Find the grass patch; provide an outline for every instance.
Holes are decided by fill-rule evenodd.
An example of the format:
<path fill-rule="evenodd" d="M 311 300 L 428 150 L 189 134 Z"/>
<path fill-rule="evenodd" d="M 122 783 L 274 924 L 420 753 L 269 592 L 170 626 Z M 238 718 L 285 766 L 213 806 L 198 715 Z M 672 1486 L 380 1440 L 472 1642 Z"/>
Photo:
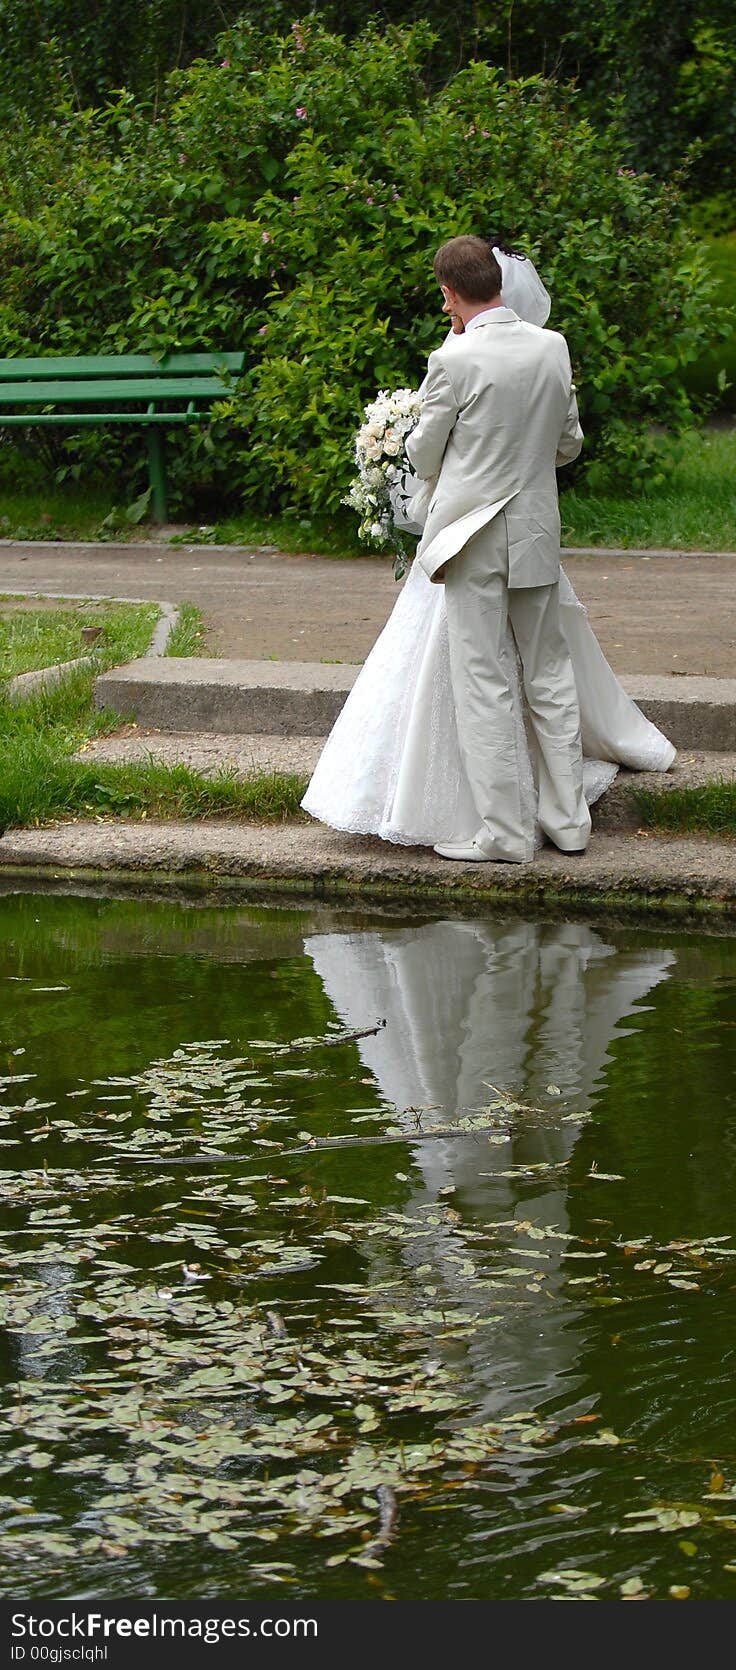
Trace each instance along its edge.
<path fill-rule="evenodd" d="M 579 485 L 562 493 L 561 505 L 564 544 L 686 549 L 736 549 L 736 427 L 709 426 L 677 440 L 662 438 L 661 449 L 666 479 L 652 490 L 631 492 L 626 481 L 602 494 L 587 490 L 583 473 Z M 220 544 L 342 558 L 372 554 L 358 542 L 355 518 L 344 509 L 322 517 L 287 511 L 268 517 L 243 509 L 210 525 L 186 525 L 170 539 L 169 544 L 205 545 Z M 112 507 L 111 495 L 104 487 L 84 488 L 73 482 L 52 490 L 29 472 L 28 461 L 17 456 L 18 469 L 11 481 L 0 475 L 0 535 L 21 539 L 95 539 L 101 536 L 101 526 Z M 126 522 L 116 539 L 149 539 L 153 530 L 148 522 L 132 527 Z M 726 349 L 736 355 L 736 346 L 725 345 L 717 351 L 725 364 Z"/>
<path fill-rule="evenodd" d="M 0 666 L 3 676 L 8 678 L 94 652 L 100 664 L 112 666 L 145 654 L 159 615 L 157 604 L 72 603 L 67 607 L 34 607 L 33 602 L 10 605 L 0 597 Z M 101 635 L 92 646 L 84 642 L 81 630 L 86 627 L 102 628 Z"/>
<path fill-rule="evenodd" d="M 673 832 L 719 834 L 736 838 L 736 780 L 719 779 L 707 784 L 662 792 L 635 788 L 632 793 L 644 826 Z"/>
<path fill-rule="evenodd" d="M 666 478 L 660 486 L 632 493 L 624 482 L 619 489 L 596 494 L 586 488 L 585 481 L 561 494 L 562 535 L 564 544 L 679 549 L 736 550 L 736 426 L 713 426 L 691 432 L 680 440 L 662 439 L 661 452 Z M 212 527 L 200 529 L 185 541 L 276 548 L 294 554 L 307 552 L 325 556 L 346 557 L 372 554 L 358 542 L 354 517 L 342 512 L 332 517 L 283 516 L 267 518 L 244 514 L 224 519 Z"/>
<path fill-rule="evenodd" d="M 61 750 L 73 751 L 84 741 L 106 733 L 120 724 L 120 716 L 109 711 L 96 711 L 92 705 L 94 670 L 81 668 L 69 673 L 57 683 L 38 690 L 30 697 L 20 702 L 10 702 L 0 684 L 0 748 L 2 760 L 1 779 L 7 748 L 14 739 L 26 736 L 49 740 Z"/>
<path fill-rule="evenodd" d="M 736 331 L 732 330 L 730 336 L 718 340 L 691 365 L 686 368 L 683 379 L 687 389 L 698 395 L 717 395 L 719 405 L 732 412 L 736 411 Z M 712 273 L 717 283 L 717 300 L 732 324 L 736 315 L 736 230 L 724 235 L 702 239 L 702 246 Z M 727 383 L 725 390 L 719 391 L 718 377 L 721 371 L 725 372 Z"/>
<path fill-rule="evenodd" d="M 561 494 L 563 541 L 567 545 L 600 545 L 718 550 L 736 550 L 736 427 L 711 427 L 701 432 L 692 432 L 679 441 L 662 441 L 663 460 L 674 467 L 664 483 L 648 492 L 611 492 L 595 495 L 582 484 Z"/>
<path fill-rule="evenodd" d="M 354 514 L 341 510 L 329 515 L 313 515 L 288 512 L 277 515 L 257 514 L 244 509 L 210 525 L 203 525 L 173 537 L 171 544 L 233 544 L 251 548 L 261 552 L 282 551 L 288 554 L 314 554 L 342 558 L 354 556 L 377 555 L 359 541 L 357 533 L 357 522 Z"/>
<path fill-rule="evenodd" d="M 179 608 L 179 617 L 167 643 L 165 655 L 176 657 L 194 657 L 206 654 L 204 646 L 205 632 L 205 623 L 201 612 L 197 605 L 190 603 L 183 603 Z"/>
<path fill-rule="evenodd" d="M 48 739 L 26 735 L 2 741 L 3 769 L 0 785 L 0 828 L 34 825 L 74 816 L 123 818 L 196 819 L 224 817 L 266 822 L 281 821 L 296 816 L 307 782 L 300 777 L 269 774 L 242 782 L 229 773 L 205 779 L 181 764 L 169 768 L 154 761 L 118 767 L 75 760 Z"/>
<path fill-rule="evenodd" d="M 35 481 L 27 460 L 18 455 L 14 482 L 0 481 L 0 538 L 23 540 L 93 540 L 99 537 L 100 526 L 113 508 L 112 492 L 102 485 L 91 487 L 72 482 L 58 487 L 49 486 L 47 482 Z"/>
<path fill-rule="evenodd" d="M 168 767 L 154 761 L 117 766 L 72 758 L 84 742 L 119 727 L 120 715 L 92 709 L 93 674 L 81 669 L 28 701 L 11 703 L 0 695 L 0 831 L 75 817 L 194 819 L 225 817 L 262 822 L 277 822 L 298 816 L 307 779 L 296 775 L 265 774 L 242 782 L 227 770 L 214 777 L 204 777 L 182 765 Z"/>

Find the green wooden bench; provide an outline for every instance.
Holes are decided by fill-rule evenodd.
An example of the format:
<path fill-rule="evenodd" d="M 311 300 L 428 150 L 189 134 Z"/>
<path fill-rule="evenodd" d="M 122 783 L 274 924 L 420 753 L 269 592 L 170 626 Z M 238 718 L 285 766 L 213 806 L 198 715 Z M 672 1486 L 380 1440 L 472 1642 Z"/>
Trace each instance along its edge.
<path fill-rule="evenodd" d="M 62 425 L 75 428 L 115 424 L 138 424 L 146 427 L 153 519 L 166 522 L 166 486 L 164 430 L 173 424 L 206 422 L 213 402 L 228 396 L 229 380 L 243 373 L 244 352 L 209 352 L 171 353 L 158 360 L 147 354 L 22 358 L 0 358 L 0 427 Z"/>

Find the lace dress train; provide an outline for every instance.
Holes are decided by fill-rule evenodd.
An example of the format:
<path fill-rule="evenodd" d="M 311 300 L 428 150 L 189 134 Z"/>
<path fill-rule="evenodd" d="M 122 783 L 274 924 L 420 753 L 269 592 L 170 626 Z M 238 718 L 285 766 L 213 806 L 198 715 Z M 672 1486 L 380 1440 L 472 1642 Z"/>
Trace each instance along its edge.
<path fill-rule="evenodd" d="M 317 820 L 343 832 L 375 835 L 397 844 L 433 846 L 437 842 L 471 840 L 478 829 L 478 818 L 460 756 L 451 679 L 444 587 L 431 583 L 415 561 L 386 624 L 371 651 L 328 738 L 301 804 Z M 627 695 L 606 660 L 584 610 L 563 570 L 560 575 L 560 617 L 573 664 L 581 713 L 585 798 L 592 805 L 614 780 L 620 763 L 634 769 L 667 770 L 676 756 L 674 747 Z M 536 818 L 537 797 L 533 733 L 526 724 L 518 657 L 510 628 L 505 648 L 517 727 L 518 756 L 525 826 L 537 845 L 543 844 Z"/>

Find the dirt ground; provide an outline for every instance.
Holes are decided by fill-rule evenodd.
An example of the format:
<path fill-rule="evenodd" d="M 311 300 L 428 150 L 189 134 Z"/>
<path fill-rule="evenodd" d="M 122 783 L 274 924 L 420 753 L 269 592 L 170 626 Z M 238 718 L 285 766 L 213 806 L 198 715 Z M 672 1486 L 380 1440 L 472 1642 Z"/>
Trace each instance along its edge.
<path fill-rule="evenodd" d="M 229 658 L 359 663 L 364 659 L 393 606 L 398 592 L 387 560 L 369 557 L 344 560 L 233 547 L 163 547 L 159 544 L 87 545 L 0 542 L 0 592 L 45 591 L 92 596 L 191 601 L 199 605 L 205 617 L 207 652 Z M 736 676 L 736 554 L 642 554 L 601 552 L 563 555 L 564 568 L 586 608 L 607 657 L 617 673 L 675 673 L 725 677 Z"/>
<path fill-rule="evenodd" d="M 7 597 L 0 595 L 0 616 L 32 612 L 41 614 L 52 613 L 61 609 L 73 608 L 73 605 L 66 605 L 58 599 L 42 597 Z M 99 612 L 103 614 L 107 606 L 105 600 L 85 604 L 85 609 L 91 613 Z"/>

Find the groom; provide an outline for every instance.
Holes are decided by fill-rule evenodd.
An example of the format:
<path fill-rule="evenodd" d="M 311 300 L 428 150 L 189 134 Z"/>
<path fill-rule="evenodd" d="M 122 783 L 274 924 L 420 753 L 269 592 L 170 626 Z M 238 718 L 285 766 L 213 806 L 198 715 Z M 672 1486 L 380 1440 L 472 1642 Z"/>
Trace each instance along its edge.
<path fill-rule="evenodd" d="M 538 764 L 540 828 L 563 852 L 581 852 L 590 840 L 591 819 L 583 794 L 580 716 L 572 665 L 559 620 L 560 525 L 555 468 L 576 458 L 583 444 L 567 344 L 558 333 L 527 324 L 501 302 L 501 271 L 489 244 L 477 236 L 458 236 L 441 246 L 433 266 L 455 334 L 430 356 L 421 419 L 406 441 L 407 458 L 420 479 L 437 479 L 417 557 L 429 578 L 445 584 L 452 681 L 461 754 L 480 822 L 473 841 L 437 845 L 440 856 L 466 861 L 528 862 L 533 856 L 533 836 L 521 805 L 516 726 L 504 648 L 508 620 L 519 651 Z"/>

